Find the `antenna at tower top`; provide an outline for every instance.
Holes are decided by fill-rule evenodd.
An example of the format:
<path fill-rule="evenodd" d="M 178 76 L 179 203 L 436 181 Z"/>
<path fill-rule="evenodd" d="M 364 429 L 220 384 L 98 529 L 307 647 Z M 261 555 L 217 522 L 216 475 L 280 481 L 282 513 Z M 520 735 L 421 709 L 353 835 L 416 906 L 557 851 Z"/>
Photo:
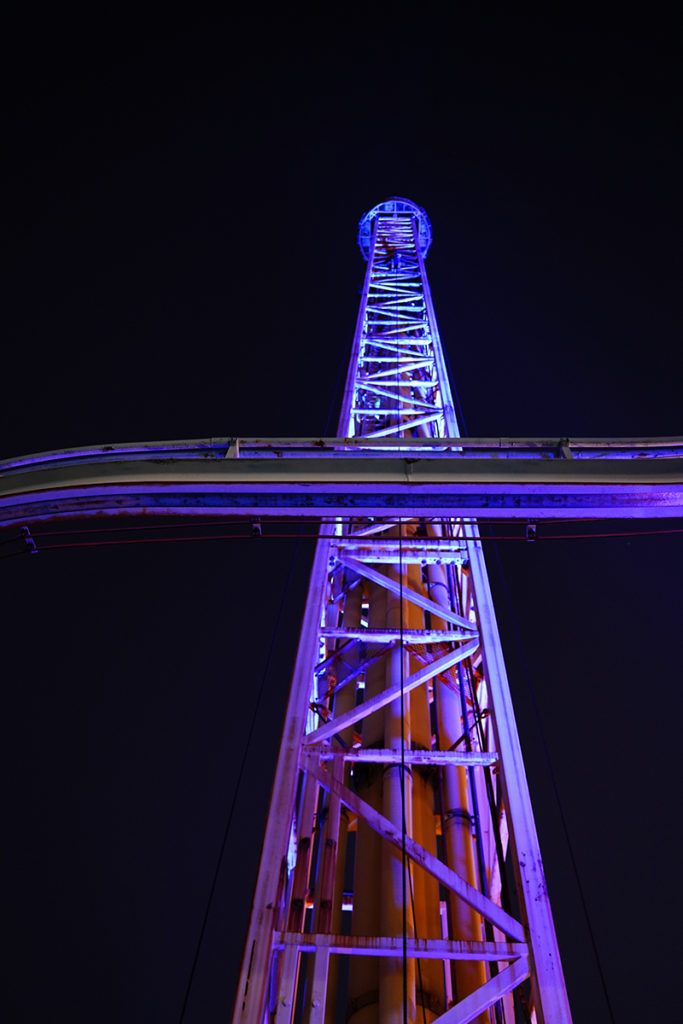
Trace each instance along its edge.
<path fill-rule="evenodd" d="M 391 197 L 364 214 L 359 223 L 358 236 L 358 244 L 365 259 L 369 259 L 373 224 L 378 215 L 392 216 L 409 214 L 416 218 L 418 225 L 418 237 L 421 255 L 424 259 L 431 244 L 432 238 L 431 223 L 425 211 L 410 200 L 400 197 Z"/>

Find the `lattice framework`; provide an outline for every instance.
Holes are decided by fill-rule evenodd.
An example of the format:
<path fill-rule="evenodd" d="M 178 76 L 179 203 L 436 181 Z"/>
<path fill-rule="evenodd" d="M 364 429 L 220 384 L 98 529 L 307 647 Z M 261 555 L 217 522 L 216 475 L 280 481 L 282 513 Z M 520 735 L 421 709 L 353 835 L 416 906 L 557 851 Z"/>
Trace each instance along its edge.
<path fill-rule="evenodd" d="M 484 561 L 475 522 L 430 516 L 406 521 L 394 516 L 337 520 L 318 545 L 269 817 L 234 1021 L 334 1021 L 340 999 L 349 1022 L 420 1020 L 459 1024 L 472 1020 L 516 1021 L 523 1003 L 537 1021 L 569 1022 L 570 1017 Z M 459 436 L 424 265 L 428 232 L 425 213 L 403 199 L 377 206 L 361 223 L 361 247 L 367 247 L 368 264 L 338 432 L 376 445 L 385 437 L 394 455 L 407 455 L 417 439 Z M 512 863 L 521 914 L 514 916 L 506 889 L 506 857 Z"/>

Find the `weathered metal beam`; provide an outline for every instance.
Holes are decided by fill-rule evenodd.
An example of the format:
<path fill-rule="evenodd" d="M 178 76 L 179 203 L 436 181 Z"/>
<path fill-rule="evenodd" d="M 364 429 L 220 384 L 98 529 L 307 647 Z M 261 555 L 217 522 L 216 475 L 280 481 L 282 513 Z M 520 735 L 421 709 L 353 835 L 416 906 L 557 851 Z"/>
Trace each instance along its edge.
<path fill-rule="evenodd" d="M 486 919 L 515 941 L 524 941 L 524 930 L 522 924 L 470 885 L 459 875 L 410 837 L 403 834 L 401 829 L 350 790 L 319 767 L 314 756 L 301 756 L 302 767 L 325 789 L 337 796 L 351 811 L 359 816 L 375 831 L 398 849 L 405 847 L 408 857 L 428 872 L 446 887 L 454 892 Z"/>
<path fill-rule="evenodd" d="M 269 809 L 268 826 L 264 835 L 260 870 L 256 884 L 235 1004 L 234 1020 L 247 1024 L 262 1021 L 269 977 L 272 931 L 276 925 L 286 865 L 282 859 L 283 844 L 288 842 L 295 799 L 300 741 L 305 729 L 310 685 L 318 655 L 317 630 L 319 621 L 318 598 L 324 587 L 329 563 L 329 547 L 327 541 L 319 541 L 312 567 L 306 608 L 300 636 L 296 664 L 286 713 Z"/>
<path fill-rule="evenodd" d="M 106 455 L 62 463 L 52 461 L 0 472 L 0 525 L 15 525 L 55 519 L 149 514 L 240 515 L 282 515 L 310 517 L 356 515 L 410 517 L 432 515 L 474 518 L 570 519 L 576 517 L 615 518 L 683 517 L 683 458 L 607 459 L 471 459 L 419 457 L 407 459 L 398 454 L 369 459 L 347 456 L 308 458 L 186 458 L 166 453 L 161 457 L 109 460 Z"/>
<path fill-rule="evenodd" d="M 477 636 L 467 643 L 435 660 L 403 680 L 399 680 L 379 693 L 306 735 L 306 744 L 317 743 L 327 739 L 398 699 L 402 692 L 406 694 L 475 653 L 479 646 L 479 640 Z"/>
<path fill-rule="evenodd" d="M 360 575 L 407 601 L 449 622 L 466 630 L 476 631 L 476 624 L 447 608 L 444 608 L 432 600 L 404 585 L 399 580 L 393 579 L 353 558 L 344 554 L 339 556 L 340 563 Z M 399 555 L 399 564 L 401 560 Z"/>
<path fill-rule="evenodd" d="M 526 957 L 522 957 L 468 996 L 456 1005 L 434 1020 L 433 1024 L 469 1024 L 485 1011 L 529 976 L 529 966 Z"/>
<path fill-rule="evenodd" d="M 559 458 L 563 447 L 570 450 L 573 458 L 648 459 L 663 457 L 683 457 L 683 437 L 567 438 L 516 437 L 461 437 L 454 433 L 447 436 L 372 439 L 364 435 L 349 437 L 291 437 L 269 438 L 220 437 L 180 440 L 167 440 L 90 445 L 18 456 L 0 461 L 0 476 L 12 470 L 53 464 L 104 459 L 118 461 L 135 457 L 152 458 L 168 455 L 191 459 L 258 457 L 264 458 L 309 457 L 317 459 L 324 454 L 357 454 L 364 458 L 374 455 L 385 456 L 388 449 L 398 449 L 400 453 L 429 454 L 433 457 L 479 458 L 488 453 L 493 458 Z"/>
<path fill-rule="evenodd" d="M 457 640 L 470 639 L 472 635 L 471 631 L 459 630 L 427 629 L 404 629 L 387 627 L 383 628 L 359 627 L 321 627 L 320 636 L 325 639 L 357 639 L 367 643 L 387 643 L 402 640 L 407 644 L 421 644 L 436 643 Z"/>
<path fill-rule="evenodd" d="M 306 744 L 301 748 L 305 754 L 315 754 L 320 761 L 341 760 L 348 762 L 380 763 L 385 764 L 447 765 L 460 766 L 491 766 L 499 760 L 497 752 L 424 750 L 411 750 L 399 751 L 379 748 L 355 749 L 340 752 L 329 750 L 317 750 L 311 745 Z"/>
<path fill-rule="evenodd" d="M 273 948 L 278 949 L 294 946 L 301 952 L 314 952 L 319 949 L 325 949 L 331 954 L 365 955 L 377 957 L 400 956 L 403 950 L 403 936 L 385 936 L 377 937 L 289 932 L 281 932 L 274 935 Z M 480 942 L 406 937 L 406 949 L 409 956 L 425 959 L 496 961 L 515 960 L 528 954 L 526 943 L 510 942 Z"/>

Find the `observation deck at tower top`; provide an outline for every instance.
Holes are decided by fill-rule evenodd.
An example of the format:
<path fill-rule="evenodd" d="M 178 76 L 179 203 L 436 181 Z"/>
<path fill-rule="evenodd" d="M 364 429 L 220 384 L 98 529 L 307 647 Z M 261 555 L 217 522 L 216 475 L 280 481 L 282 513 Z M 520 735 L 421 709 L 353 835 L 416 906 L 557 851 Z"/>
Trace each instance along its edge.
<path fill-rule="evenodd" d="M 424 209 L 421 208 L 411 201 L 400 197 L 390 197 L 364 214 L 359 223 L 358 236 L 358 244 L 365 259 L 369 259 L 372 236 L 373 224 L 378 215 L 402 215 L 409 214 L 416 218 L 418 225 L 418 241 L 421 254 L 424 259 L 431 244 L 432 238 L 432 230 L 430 221 Z"/>

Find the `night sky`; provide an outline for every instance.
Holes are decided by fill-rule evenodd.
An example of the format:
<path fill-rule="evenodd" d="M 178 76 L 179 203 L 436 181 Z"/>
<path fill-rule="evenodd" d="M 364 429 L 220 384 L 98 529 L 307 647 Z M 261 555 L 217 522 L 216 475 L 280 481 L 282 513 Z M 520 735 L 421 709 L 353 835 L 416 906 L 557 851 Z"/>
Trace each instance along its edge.
<path fill-rule="evenodd" d="M 680 229 L 681 225 L 680 32 L 674 22 L 569 16 L 545 22 L 453 4 L 450 15 L 396 5 L 359 7 L 215 17 L 190 14 L 143 20 L 84 6 L 77 15 L 28 9 L 3 29 L 3 322 L 0 457 L 100 442 L 233 436 L 333 435 L 364 269 L 354 236 L 361 213 L 390 195 L 404 195 L 427 209 L 435 234 L 427 265 L 442 336 L 470 436 L 681 436 Z M 268 537 L 259 539 L 43 549 L 71 537 L 38 539 L 39 555 L 0 560 L 3 660 L 2 1020 L 25 1023 L 178 1022 L 228 816 L 232 818 L 184 1020 L 212 1024 L 229 1020 L 313 543 Z M 575 1024 L 611 1022 L 550 775 L 555 779 L 612 1009 L 617 1024 L 677 1020 L 680 997 L 680 752 L 683 534 L 578 540 L 550 540 L 559 529 L 542 524 L 537 542 L 487 542 L 487 552 Z M 600 532 L 638 527 L 603 523 Z"/>

